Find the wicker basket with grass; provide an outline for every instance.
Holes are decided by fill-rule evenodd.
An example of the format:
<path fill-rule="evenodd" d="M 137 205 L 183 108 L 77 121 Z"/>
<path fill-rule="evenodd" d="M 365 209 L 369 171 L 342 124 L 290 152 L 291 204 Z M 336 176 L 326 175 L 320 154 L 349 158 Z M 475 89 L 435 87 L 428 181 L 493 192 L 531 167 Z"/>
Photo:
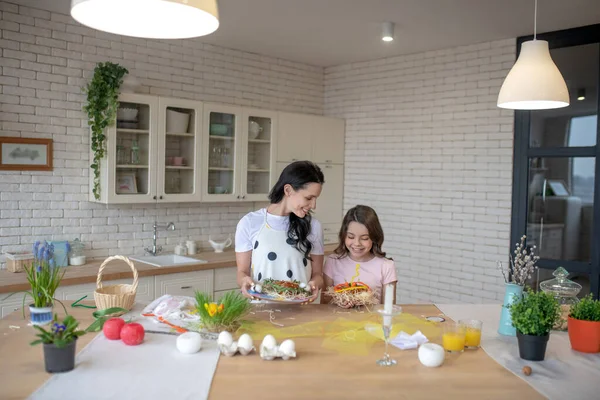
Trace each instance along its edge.
<path fill-rule="evenodd" d="M 127 257 L 118 255 L 107 258 L 101 265 L 98 272 L 97 281 L 97 288 L 94 292 L 94 298 L 98 310 L 102 310 L 115 307 L 119 307 L 130 311 L 133 306 L 135 299 L 138 283 L 138 273 L 134 265 Z M 133 282 L 131 285 L 127 284 L 120 284 L 103 286 L 102 281 L 102 274 L 107 264 L 114 260 L 121 260 L 128 264 L 133 272 Z M 114 314 L 113 316 L 120 315 L 124 313 Z"/>

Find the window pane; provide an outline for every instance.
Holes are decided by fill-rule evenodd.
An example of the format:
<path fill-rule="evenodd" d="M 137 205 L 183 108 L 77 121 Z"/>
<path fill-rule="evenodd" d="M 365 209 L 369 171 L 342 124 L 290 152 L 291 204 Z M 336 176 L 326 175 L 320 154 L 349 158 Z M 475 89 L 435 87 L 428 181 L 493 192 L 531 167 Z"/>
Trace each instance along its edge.
<path fill-rule="evenodd" d="M 597 129 L 597 108 L 599 57 L 599 44 L 593 44 L 555 49 L 551 49 L 551 55 L 567 83 L 570 97 L 570 105 L 564 108 L 549 110 L 531 111 L 530 147 L 568 147 L 591 146 L 596 145 Z"/>
<path fill-rule="evenodd" d="M 593 193 L 595 174 L 595 159 L 588 157 L 546 157 L 530 159 L 529 169 L 527 232 L 528 244 L 537 246 L 539 255 L 543 258 L 582 261 L 589 261 L 591 257 L 591 249 L 593 210 Z"/>

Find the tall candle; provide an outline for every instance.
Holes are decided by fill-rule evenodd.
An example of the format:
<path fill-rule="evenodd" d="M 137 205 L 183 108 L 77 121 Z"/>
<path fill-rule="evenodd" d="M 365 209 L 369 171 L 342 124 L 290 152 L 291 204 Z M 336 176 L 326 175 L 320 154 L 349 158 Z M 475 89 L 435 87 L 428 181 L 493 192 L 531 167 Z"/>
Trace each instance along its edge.
<path fill-rule="evenodd" d="M 394 284 L 388 284 L 385 286 L 384 305 L 384 312 L 390 314 L 392 313 L 394 297 Z M 388 326 L 391 325 L 392 320 L 392 316 L 384 316 L 384 325 Z"/>

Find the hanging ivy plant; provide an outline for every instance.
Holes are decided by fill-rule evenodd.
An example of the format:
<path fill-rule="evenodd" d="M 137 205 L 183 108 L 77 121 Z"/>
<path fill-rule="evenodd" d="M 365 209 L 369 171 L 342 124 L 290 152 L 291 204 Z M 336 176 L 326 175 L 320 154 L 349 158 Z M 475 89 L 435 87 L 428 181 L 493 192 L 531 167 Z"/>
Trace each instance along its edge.
<path fill-rule="evenodd" d="M 118 99 L 120 86 L 122 85 L 124 76 L 128 73 L 127 69 L 117 64 L 109 62 L 99 63 L 95 68 L 93 77 L 84 90 L 87 94 L 87 103 L 83 109 L 87 114 L 92 133 L 91 138 L 91 148 L 93 152 L 93 161 L 90 167 L 94 170 L 94 178 L 93 193 L 96 200 L 100 200 L 100 163 L 105 154 L 105 129 L 114 123 L 116 118 L 116 114 L 119 104 Z"/>

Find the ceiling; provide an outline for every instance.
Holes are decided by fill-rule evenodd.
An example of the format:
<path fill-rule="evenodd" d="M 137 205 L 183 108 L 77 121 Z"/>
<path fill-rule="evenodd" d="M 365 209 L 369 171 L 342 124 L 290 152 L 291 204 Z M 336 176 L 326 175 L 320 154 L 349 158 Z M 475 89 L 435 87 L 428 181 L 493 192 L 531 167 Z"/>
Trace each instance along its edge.
<path fill-rule="evenodd" d="M 271 56 L 318 66 L 330 66 L 471 44 L 533 34 L 533 18 L 534 0 L 218 0 L 221 26 L 214 34 L 198 40 L 220 46 Z M 600 0 L 538 0 L 538 33 L 600 23 Z M 70 14 L 70 0 L 8 0 L 12 2 L 66 14 Z M 388 43 L 380 40 L 383 21 L 395 22 L 395 41 Z"/>

